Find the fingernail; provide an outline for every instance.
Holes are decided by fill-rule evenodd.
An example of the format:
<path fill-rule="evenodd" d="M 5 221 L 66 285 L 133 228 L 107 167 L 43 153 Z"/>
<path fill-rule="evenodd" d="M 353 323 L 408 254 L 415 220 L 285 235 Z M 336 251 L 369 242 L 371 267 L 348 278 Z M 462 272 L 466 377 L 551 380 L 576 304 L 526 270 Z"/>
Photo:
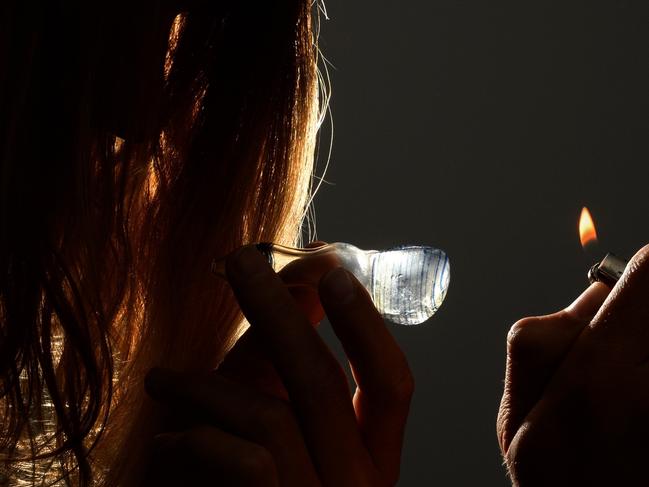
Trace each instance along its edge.
<path fill-rule="evenodd" d="M 318 248 L 327 245 L 327 242 L 326 242 L 318 240 L 310 242 L 306 246 L 306 248 Z"/>
<path fill-rule="evenodd" d="M 250 277 L 266 270 L 268 266 L 268 263 L 261 253 L 251 246 L 245 246 L 236 253 L 234 257 L 235 270 L 242 278 Z"/>
<path fill-rule="evenodd" d="M 323 279 L 322 284 L 332 301 L 336 301 L 339 304 L 347 304 L 352 301 L 355 295 L 355 287 L 347 271 L 341 267 L 338 267 L 327 274 Z"/>

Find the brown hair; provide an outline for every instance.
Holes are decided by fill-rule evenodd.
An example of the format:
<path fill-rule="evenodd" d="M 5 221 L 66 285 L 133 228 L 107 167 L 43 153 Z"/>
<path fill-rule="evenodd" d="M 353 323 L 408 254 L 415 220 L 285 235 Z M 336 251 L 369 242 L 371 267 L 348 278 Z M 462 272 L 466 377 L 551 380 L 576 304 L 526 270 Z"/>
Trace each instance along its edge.
<path fill-rule="evenodd" d="M 208 2 L 192 0 L 173 9 L 169 1 L 131 2 L 41 2 L 37 4 L 11 0 L 0 5 L 0 330 L 1 472 L 15 484 L 62 480 L 68 484 L 136 485 L 146 458 L 147 444 L 158 425 L 156 411 L 143 392 L 142 377 L 153 364 L 188 370 L 209 370 L 217 365 L 240 332 L 241 316 L 227 286 L 208 273 L 210 260 L 252 241 L 296 242 L 309 191 L 318 113 L 317 53 L 310 0 L 267 2 Z"/>

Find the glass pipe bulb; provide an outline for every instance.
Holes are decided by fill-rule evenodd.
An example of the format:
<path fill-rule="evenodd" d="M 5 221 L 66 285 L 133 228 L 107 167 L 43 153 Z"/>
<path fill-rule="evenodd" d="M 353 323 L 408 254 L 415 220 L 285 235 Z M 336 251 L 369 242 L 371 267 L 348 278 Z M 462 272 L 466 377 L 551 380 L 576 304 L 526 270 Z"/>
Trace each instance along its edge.
<path fill-rule="evenodd" d="M 257 244 L 257 249 L 264 254 L 275 271 L 291 272 L 291 266 L 295 267 L 298 261 L 309 266 L 301 265 L 299 275 L 302 281 L 299 285 L 311 285 L 316 286 L 320 276 L 329 269 L 338 266 L 342 266 L 353 274 L 368 291 L 376 307 L 384 318 L 396 324 L 413 325 L 422 323 L 431 317 L 440 307 L 446 295 L 450 280 L 450 264 L 447 255 L 441 250 L 435 248 L 422 246 L 403 246 L 381 251 L 371 250 L 365 251 L 347 243 L 337 242 L 314 248 L 297 249 L 270 243 Z M 225 259 L 212 262 L 212 272 L 225 278 Z"/>

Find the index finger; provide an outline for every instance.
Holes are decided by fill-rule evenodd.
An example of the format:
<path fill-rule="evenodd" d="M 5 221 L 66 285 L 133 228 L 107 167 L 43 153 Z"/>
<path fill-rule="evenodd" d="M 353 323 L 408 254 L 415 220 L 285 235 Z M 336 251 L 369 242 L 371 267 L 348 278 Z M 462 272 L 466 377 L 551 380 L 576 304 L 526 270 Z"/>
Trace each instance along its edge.
<path fill-rule="evenodd" d="M 582 336 L 587 343 L 601 348 L 604 352 L 625 362 L 636 363 L 645 361 L 649 356 L 649 245 L 638 251 L 628 264 L 624 273 Z"/>
<path fill-rule="evenodd" d="M 276 372 L 274 367 L 268 358 L 257 330 L 249 328 L 237 341 L 218 368 L 220 373 L 238 381 L 257 387 L 265 392 L 288 400 L 284 386 Z M 290 267 L 287 274 L 286 268 L 278 273 L 289 288 L 291 294 L 310 321 L 314 326 L 322 320 L 324 313 L 316 289 L 306 286 L 291 286 L 292 283 L 299 283 L 303 280 L 295 267 Z M 313 241 L 306 245 L 306 248 L 314 248 L 326 245 L 324 241 Z"/>
<path fill-rule="evenodd" d="M 245 247 L 227 260 L 226 269 L 229 281 L 243 312 L 252 326 L 258 330 L 268 348 L 268 353 L 287 389 L 290 399 L 301 422 L 306 441 L 325 483 L 336 484 L 336 475 L 348 475 L 348 479 L 353 479 L 353 474 L 363 470 L 355 468 L 358 462 L 370 462 L 360 453 L 365 451 L 351 403 L 345 375 L 335 358 L 304 315 L 278 275 L 274 272 L 266 260 L 252 247 Z M 361 484 L 365 479 L 357 479 Z"/>
<path fill-rule="evenodd" d="M 271 395 L 277 396 L 283 399 L 288 399 L 286 391 L 274 367 L 268 358 L 258 330 L 249 328 L 238 340 L 218 368 L 220 373 L 231 378 L 258 388 Z M 303 312 L 308 318 L 312 325 L 317 325 L 322 319 L 324 314 L 316 288 L 308 286 L 292 286 L 292 284 L 303 282 L 303 270 L 298 266 L 288 265 L 278 273 Z M 308 243 L 305 248 L 316 248 L 327 244 L 322 240 Z"/>
<path fill-rule="evenodd" d="M 588 325 L 604 301 L 610 290 L 605 284 L 598 282 L 592 284 L 570 305 L 563 310 L 549 315 L 523 318 L 514 324 L 507 335 L 507 356 L 504 389 L 497 420 L 498 438 L 502 452 L 506 454 L 512 440 L 527 416 L 542 396 L 549 382 L 581 334 Z"/>

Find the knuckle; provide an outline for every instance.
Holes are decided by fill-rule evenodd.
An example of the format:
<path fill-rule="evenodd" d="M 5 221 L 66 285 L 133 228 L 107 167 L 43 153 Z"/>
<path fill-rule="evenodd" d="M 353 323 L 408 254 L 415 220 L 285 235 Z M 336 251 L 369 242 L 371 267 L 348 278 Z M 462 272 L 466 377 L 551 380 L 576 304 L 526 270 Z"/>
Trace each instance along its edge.
<path fill-rule="evenodd" d="M 337 395 L 342 393 L 346 394 L 350 392 L 346 374 L 338 363 L 333 359 L 322 360 L 319 364 L 314 364 L 309 373 L 311 383 L 317 385 L 311 391 L 321 393 L 325 395 Z"/>
<path fill-rule="evenodd" d="M 506 464 L 514 485 L 546 485 L 538 483 L 538 479 L 545 477 L 539 468 L 547 464 L 543 461 L 539 461 L 539 458 L 543 458 L 546 450 L 550 445 L 547 444 L 552 440 L 537 425 L 521 427 L 510 447 L 504 455 L 505 464 Z"/>
<path fill-rule="evenodd" d="M 313 379 L 311 382 L 314 386 L 302 391 L 296 391 L 296 399 L 307 409 L 323 407 L 323 404 L 331 405 L 349 401 L 351 396 L 351 392 L 349 386 L 346 376 L 333 370 L 331 376 L 325 377 L 321 374 L 313 375 L 319 379 Z"/>
<path fill-rule="evenodd" d="M 404 406 L 408 407 L 415 390 L 415 381 L 413 375 L 408 366 L 398 374 L 393 375 L 382 382 L 373 386 L 363 387 L 362 390 L 374 397 L 380 398 L 384 408 L 402 410 Z"/>
<path fill-rule="evenodd" d="M 531 466 L 528 461 L 529 455 L 523 445 L 524 441 L 518 441 L 515 445 L 506 452 L 503 457 L 509 474 L 512 479 L 514 485 L 520 485 L 521 482 L 527 479 L 531 476 L 528 471 L 532 470 Z"/>
<path fill-rule="evenodd" d="M 269 284 L 264 291 L 266 295 L 261 303 L 259 303 L 263 308 L 262 312 L 266 320 L 276 320 L 285 318 L 287 316 L 295 315 L 298 309 L 298 308 L 294 300 L 289 296 L 273 287 Z"/>
<path fill-rule="evenodd" d="M 518 355 L 533 347 L 535 342 L 534 337 L 533 328 L 540 320 L 536 317 L 526 317 L 516 322 L 510 329 L 507 335 L 507 342 L 508 352 L 510 356 L 514 355 Z"/>
<path fill-rule="evenodd" d="M 323 387 L 320 390 L 320 395 L 325 395 L 330 397 L 349 398 L 351 393 L 350 384 L 346 375 L 340 368 L 332 368 L 329 377 L 322 380 Z"/>
<path fill-rule="evenodd" d="M 278 400 L 266 403 L 257 410 L 253 412 L 254 421 L 256 429 L 263 435 L 267 437 L 273 436 L 279 432 L 285 432 L 289 430 L 293 423 L 293 414 L 290 406 L 282 401 Z"/>
<path fill-rule="evenodd" d="M 257 485 L 265 485 L 271 479 L 276 478 L 276 469 L 273 457 L 268 450 L 260 446 L 255 445 L 250 448 L 248 452 L 240 458 L 238 467 L 241 473 L 250 481 Z"/>
<path fill-rule="evenodd" d="M 171 439 L 166 441 L 161 445 L 157 445 L 158 460 L 166 462 L 171 460 L 181 468 L 193 468 L 200 464 L 200 457 L 206 450 L 203 438 L 194 431 L 186 431 L 182 432 L 174 433 Z"/>
<path fill-rule="evenodd" d="M 409 367 L 406 367 L 398 377 L 398 378 L 390 383 L 388 387 L 388 395 L 396 402 L 400 403 L 409 402 L 415 390 L 415 384 L 414 377 Z"/>
<path fill-rule="evenodd" d="M 216 442 L 222 442 L 221 438 L 215 437 L 213 429 L 208 426 L 200 426 L 191 430 L 178 434 L 174 445 L 176 456 L 175 460 L 184 468 L 192 470 L 199 476 L 210 475 L 220 472 L 236 480 L 238 485 L 261 486 L 276 485 L 277 472 L 273 456 L 266 448 L 250 442 L 244 446 L 240 445 L 234 445 L 236 454 L 223 453 L 222 448 L 216 448 L 217 453 L 214 453 Z"/>
<path fill-rule="evenodd" d="M 209 428 L 201 426 L 178 434 L 177 438 L 176 447 L 178 450 L 183 451 L 190 455 L 194 456 L 203 453 L 208 449 L 211 442 L 211 433 Z"/>

